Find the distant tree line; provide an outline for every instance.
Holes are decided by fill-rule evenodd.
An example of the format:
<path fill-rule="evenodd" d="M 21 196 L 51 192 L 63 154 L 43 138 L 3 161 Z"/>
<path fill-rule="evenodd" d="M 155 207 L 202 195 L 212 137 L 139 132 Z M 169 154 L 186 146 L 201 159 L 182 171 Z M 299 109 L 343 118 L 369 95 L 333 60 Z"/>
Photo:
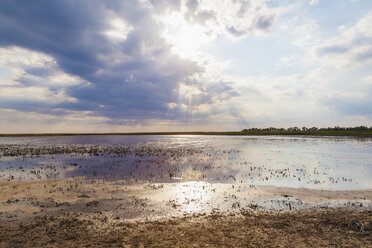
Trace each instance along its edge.
<path fill-rule="evenodd" d="M 351 127 L 344 127 L 336 126 L 334 127 L 321 128 L 315 127 L 309 127 L 311 128 L 305 127 L 300 127 L 278 128 L 274 127 L 262 128 L 255 128 L 243 129 L 242 132 L 247 132 L 266 131 L 314 131 L 368 131 L 366 130 L 372 131 L 372 127 L 361 126 Z"/>

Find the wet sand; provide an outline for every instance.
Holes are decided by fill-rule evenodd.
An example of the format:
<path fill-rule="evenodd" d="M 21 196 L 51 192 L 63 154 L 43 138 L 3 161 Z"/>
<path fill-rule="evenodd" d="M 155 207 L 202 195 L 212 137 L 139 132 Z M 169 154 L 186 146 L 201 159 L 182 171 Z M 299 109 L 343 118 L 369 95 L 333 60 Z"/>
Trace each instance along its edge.
<path fill-rule="evenodd" d="M 200 181 L 177 181 L 159 184 L 148 183 L 130 184 L 126 181 L 110 181 L 80 177 L 67 179 L 30 182 L 0 182 L 0 247 L 191 247 L 325 247 L 372 247 L 372 190 L 348 191 L 331 191 L 244 185 L 238 187 L 231 184 L 212 184 Z"/>

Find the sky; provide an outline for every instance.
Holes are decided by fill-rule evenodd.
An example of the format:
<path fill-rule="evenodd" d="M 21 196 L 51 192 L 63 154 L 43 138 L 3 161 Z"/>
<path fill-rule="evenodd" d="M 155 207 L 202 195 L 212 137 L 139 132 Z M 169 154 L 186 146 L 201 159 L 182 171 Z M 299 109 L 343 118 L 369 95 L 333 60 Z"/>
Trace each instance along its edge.
<path fill-rule="evenodd" d="M 80 132 L 197 131 L 239 130 L 252 127 L 372 126 L 372 1 L 367 0 L 140 0 L 1 0 L 0 5 L 0 133 Z"/>

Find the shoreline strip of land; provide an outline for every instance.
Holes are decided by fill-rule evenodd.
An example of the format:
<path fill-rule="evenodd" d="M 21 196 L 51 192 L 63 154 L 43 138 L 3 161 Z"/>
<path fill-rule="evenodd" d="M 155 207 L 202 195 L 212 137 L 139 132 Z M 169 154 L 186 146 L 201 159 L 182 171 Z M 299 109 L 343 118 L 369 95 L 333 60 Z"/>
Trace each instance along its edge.
<path fill-rule="evenodd" d="M 367 137 L 372 138 L 372 130 L 321 130 L 317 131 L 231 131 L 217 132 L 213 131 L 181 132 L 130 132 L 124 133 L 118 132 L 114 133 L 110 132 L 106 133 L 11 133 L 7 134 L 7 133 L 0 134 L 0 137 L 19 137 L 42 136 L 79 136 L 84 135 L 88 136 L 97 135 L 116 135 L 120 136 L 143 135 L 202 135 L 207 135 L 214 136 L 212 135 L 231 136 L 292 136 L 333 136 L 360 137 Z"/>

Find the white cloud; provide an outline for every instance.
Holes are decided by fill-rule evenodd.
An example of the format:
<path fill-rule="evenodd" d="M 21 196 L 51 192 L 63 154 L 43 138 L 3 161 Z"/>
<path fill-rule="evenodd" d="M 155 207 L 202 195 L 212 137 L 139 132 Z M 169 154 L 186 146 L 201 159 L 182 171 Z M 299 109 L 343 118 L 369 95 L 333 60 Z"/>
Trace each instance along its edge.
<path fill-rule="evenodd" d="M 318 44 L 321 40 L 319 37 L 319 26 L 315 20 L 308 18 L 310 17 L 306 17 L 298 18 L 300 17 L 295 17 L 292 21 L 292 25 L 289 27 L 296 36 L 295 40 L 291 42 L 294 45 L 303 48 L 308 48 Z"/>
<path fill-rule="evenodd" d="M 83 80 L 76 76 L 73 76 L 62 71 L 57 64 L 56 60 L 51 56 L 44 53 L 34 51 L 14 46 L 4 48 L 0 47 L 0 67 L 6 68 L 12 73 L 10 81 L 19 85 L 25 84 L 26 85 L 43 85 L 46 87 L 54 87 L 58 86 L 60 87 L 80 84 Z"/>
<path fill-rule="evenodd" d="M 179 11 L 172 14 L 167 13 L 160 18 L 166 27 L 165 36 L 174 44 L 175 41 L 189 43 L 214 40 L 219 35 L 226 35 L 231 38 L 236 38 L 248 36 L 252 33 L 262 33 L 268 31 L 273 25 L 276 18 L 284 9 L 280 7 L 269 7 L 265 1 L 248 1 L 242 0 L 240 1 L 232 0 L 212 1 L 184 0 Z M 188 35 L 191 39 L 186 39 Z M 194 31 L 198 33 L 193 34 Z M 179 37 L 180 41 L 177 40 Z"/>
<path fill-rule="evenodd" d="M 55 91 L 51 91 L 46 88 L 42 87 L 31 86 L 29 87 L 0 87 L 0 102 L 9 101 L 9 102 L 13 101 L 26 102 L 30 101 L 31 102 L 44 102 L 48 104 L 54 104 L 67 101 L 68 102 L 76 102 L 76 99 L 67 96 L 63 90 Z"/>
<path fill-rule="evenodd" d="M 350 66 L 356 65 L 362 63 L 366 63 L 372 61 L 372 31 L 371 27 L 372 19 L 372 11 L 371 11 L 363 17 L 353 26 L 349 28 L 341 25 L 338 29 L 340 34 L 337 36 L 324 41 L 322 43 L 315 47 L 317 56 L 322 60 L 327 59 L 327 63 L 337 67 Z"/>
<path fill-rule="evenodd" d="M 104 32 L 105 34 L 106 35 L 115 42 L 122 42 L 126 40 L 127 38 L 128 33 L 133 30 L 133 27 L 126 22 L 122 19 L 118 17 L 114 17 L 109 21 L 110 25 L 110 28 Z"/>
<path fill-rule="evenodd" d="M 84 81 L 75 76 L 70 75 L 62 71 L 57 64 L 54 58 L 46 54 L 17 47 L 8 47 L 6 48 L 0 48 L 0 67 L 5 68 L 11 72 L 11 75 L 9 79 L 5 81 L 0 81 L 0 102 L 4 105 L 21 103 L 26 104 L 25 108 L 30 107 L 34 104 L 38 104 L 42 102 L 47 106 L 51 106 L 63 102 L 76 102 L 77 99 L 67 96 L 65 90 L 69 87 L 80 84 Z"/>
<path fill-rule="evenodd" d="M 372 86 L 372 76 L 365 76 L 367 77 L 363 77 L 360 81 L 362 85 L 367 86 Z"/>
<path fill-rule="evenodd" d="M 278 59 L 278 61 L 277 65 L 282 66 L 293 66 L 295 62 L 296 56 L 295 54 L 291 54 L 289 55 L 283 56 Z"/>

